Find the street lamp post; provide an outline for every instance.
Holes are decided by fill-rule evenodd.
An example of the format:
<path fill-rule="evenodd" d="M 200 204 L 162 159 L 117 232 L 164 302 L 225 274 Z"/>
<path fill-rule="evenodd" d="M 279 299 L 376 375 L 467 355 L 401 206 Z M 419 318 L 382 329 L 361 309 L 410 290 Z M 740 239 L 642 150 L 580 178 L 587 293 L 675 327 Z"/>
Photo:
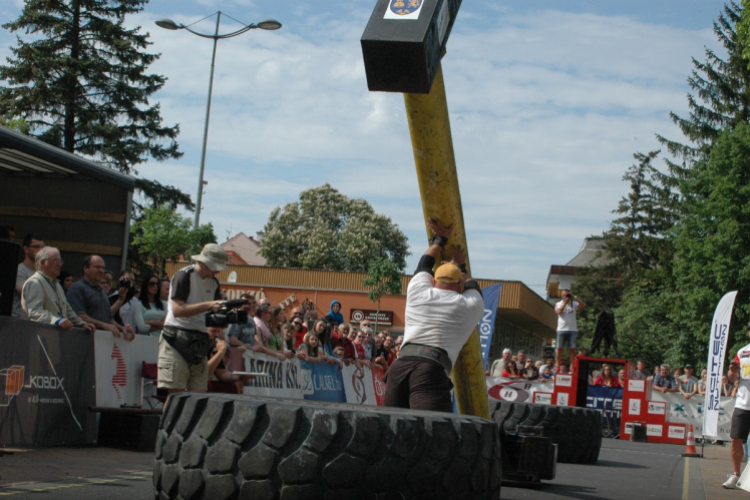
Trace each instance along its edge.
<path fill-rule="evenodd" d="M 160 19 L 155 22 L 156 25 L 165 29 L 174 30 L 185 29 L 191 33 L 204 38 L 209 38 L 213 40 L 213 48 L 206 111 L 199 177 L 197 201 L 194 223 L 195 228 L 199 227 L 202 204 L 202 199 L 204 184 L 204 175 L 211 105 L 217 43 L 219 39 L 230 38 L 239 35 L 256 28 L 267 30 L 276 30 L 282 27 L 281 23 L 273 19 L 267 19 L 256 24 L 246 25 L 236 31 L 227 34 L 219 35 L 219 31 L 222 12 L 218 11 L 216 14 L 217 18 L 215 32 L 213 35 L 198 32 L 185 25 L 176 23 L 169 19 Z"/>

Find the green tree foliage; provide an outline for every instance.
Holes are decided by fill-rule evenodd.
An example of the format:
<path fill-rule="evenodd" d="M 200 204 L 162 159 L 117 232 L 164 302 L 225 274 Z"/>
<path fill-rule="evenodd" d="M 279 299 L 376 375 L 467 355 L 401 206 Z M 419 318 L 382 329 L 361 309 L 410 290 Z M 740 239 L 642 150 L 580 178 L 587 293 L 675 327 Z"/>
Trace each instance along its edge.
<path fill-rule="evenodd" d="M 619 276 L 625 287 L 636 281 L 654 279 L 657 273 L 667 277 L 671 264 L 674 249 L 667 233 L 677 221 L 678 195 L 669 187 L 672 183 L 669 177 L 654 167 L 652 163 L 659 155 L 659 151 L 653 151 L 647 154 L 637 153 L 633 155 L 637 163 L 629 167 L 622 180 L 630 184 L 630 192 L 620 200 L 618 207 L 612 212 L 618 216 L 611 222 L 610 229 L 603 234 L 609 258 L 616 263 Z"/>
<path fill-rule="evenodd" d="M 585 326 L 602 307 L 613 308 L 616 314 L 619 336 L 629 357 L 650 357 L 654 351 L 672 363 L 704 363 L 711 317 L 721 295 L 733 289 L 743 290 L 744 261 L 735 247 L 748 248 L 741 242 L 729 243 L 737 233 L 735 228 L 745 228 L 742 167 L 739 158 L 729 153 L 742 149 L 744 127 L 750 117 L 750 68 L 741 55 L 747 51 L 750 15 L 737 3 L 729 2 L 714 23 L 714 32 L 727 52 L 725 58 L 707 48 L 705 62 L 693 59 L 694 68 L 688 80 L 691 91 L 688 95 L 689 117 L 669 114 L 687 139 L 685 144 L 656 135 L 676 160 L 666 160 L 669 169 L 665 175 L 653 167 L 654 153 L 635 155 L 639 163 L 628 170 L 624 179 L 632 185 L 629 195 L 622 199 L 616 212 L 619 216 L 604 235 L 610 261 L 603 269 L 584 270 L 577 291 L 590 307 L 582 322 Z M 670 348 L 664 351 L 651 344 L 652 337 Z M 740 309 L 735 316 L 743 321 L 748 313 Z M 731 140 L 721 134 L 734 135 Z M 738 343 L 746 342 L 743 334 Z M 717 146 L 720 136 L 723 146 Z"/>
<path fill-rule="evenodd" d="M 195 229 L 190 218 L 181 216 L 168 206 L 146 207 L 142 217 L 131 226 L 131 258 L 132 268 L 139 273 L 148 272 L 161 276 L 165 276 L 166 262 L 183 254 L 187 257 L 199 253 L 205 244 L 218 241 L 211 224 L 204 224 Z"/>
<path fill-rule="evenodd" d="M 671 265 L 673 257 L 673 246 L 667 232 L 676 224 L 678 200 L 677 194 L 670 188 L 671 182 L 667 176 L 654 167 L 653 162 L 659 155 L 659 151 L 653 151 L 647 154 L 634 153 L 635 164 L 628 168 L 622 179 L 631 185 L 628 194 L 621 199 L 613 213 L 616 217 L 602 236 L 603 252 L 597 265 L 582 268 L 577 276 L 576 292 L 586 303 L 588 307 L 580 313 L 580 331 L 593 334 L 598 313 L 603 310 L 614 310 L 634 297 L 626 293 L 633 285 L 641 282 L 666 287 L 671 280 Z M 626 318 L 620 323 L 620 315 L 629 313 L 631 308 L 618 312 L 618 324 L 633 324 L 637 321 Z M 641 331 L 622 332 L 632 336 L 640 335 Z"/>
<path fill-rule="evenodd" d="M 747 8 L 750 7 L 750 0 L 741 0 L 742 11 L 739 20 L 736 25 L 736 30 L 739 42 L 740 40 L 743 46 L 742 51 L 743 60 L 744 58 L 747 63 L 749 70 L 750 68 L 750 10 Z"/>
<path fill-rule="evenodd" d="M 750 287 L 750 164 L 750 125 L 740 123 L 733 129 L 728 129 L 719 136 L 708 157 L 698 162 L 681 183 L 683 196 L 681 221 L 676 229 L 674 270 L 678 289 L 678 306 L 675 310 L 675 318 L 682 329 L 679 345 L 680 360 L 701 362 L 707 358 L 707 346 L 713 312 L 721 297 L 727 292 L 736 290 L 740 292 L 735 306 L 733 326 L 729 341 L 729 347 L 736 349 L 747 342 L 744 327 L 750 314 L 750 307 L 745 296 Z"/>
<path fill-rule="evenodd" d="M 671 118 L 691 143 L 686 145 L 659 135 L 656 136 L 668 149 L 671 154 L 682 160 L 685 167 L 689 167 L 709 150 L 721 131 L 736 124 L 747 122 L 750 117 L 750 71 L 742 56 L 746 45 L 745 40 L 738 38 L 735 27 L 743 14 L 743 8 L 735 2 L 725 4 L 724 11 L 714 23 L 714 33 L 727 51 L 727 58 L 723 59 L 710 49 L 706 49 L 706 62 L 700 62 L 693 57 L 694 69 L 688 79 L 689 86 L 698 95 L 688 94 L 690 115 L 687 119 L 670 112 Z M 682 168 L 671 162 L 674 171 L 682 173 Z"/>
<path fill-rule="evenodd" d="M 2 126 L 20 133 L 24 135 L 29 135 L 30 131 L 30 126 L 25 120 L 21 119 L 8 119 L 0 116 L 0 125 Z"/>
<path fill-rule="evenodd" d="M 405 267 L 405 259 L 408 254 L 407 238 L 390 218 L 376 213 L 367 201 L 360 199 L 348 199 L 329 184 L 301 192 L 299 201 L 275 208 L 271 213 L 264 229 L 265 235 L 260 252 L 270 266 L 361 272 L 367 272 L 371 262 L 383 258 L 391 260 L 401 273 Z"/>
<path fill-rule="evenodd" d="M 124 16 L 142 11 L 147 0 L 28 0 L 19 18 L 2 26 L 8 30 L 34 36 L 30 42 L 19 37 L 6 66 L 0 66 L 0 77 L 8 86 L 0 90 L 0 114 L 10 119 L 20 118 L 29 124 L 32 134 L 46 142 L 71 152 L 76 152 L 124 173 L 133 173 L 135 166 L 151 157 L 160 160 L 182 156 L 175 141 L 180 128 L 163 126 L 159 105 L 148 106 L 148 98 L 165 84 L 165 77 L 146 73 L 147 67 L 159 57 L 145 52 L 148 35 L 139 33 L 140 28 L 128 29 L 124 26 Z"/>
<path fill-rule="evenodd" d="M 619 349 L 624 357 L 631 360 L 643 359 L 650 370 L 655 366 L 665 362 L 672 364 L 680 361 L 676 347 L 681 334 L 670 317 L 675 294 L 670 290 L 660 286 L 644 282 L 638 282 L 625 291 L 621 305 L 616 311 L 616 315 Z"/>
<path fill-rule="evenodd" d="M 372 262 L 368 268 L 367 277 L 364 278 L 362 283 L 364 287 L 369 288 L 368 298 L 373 302 L 377 303 L 377 313 L 375 325 L 375 331 L 377 331 L 378 324 L 377 320 L 380 310 L 380 300 L 383 295 L 394 295 L 401 294 L 402 290 L 401 276 L 402 276 L 401 270 L 394 262 L 387 258 L 381 258 Z"/>

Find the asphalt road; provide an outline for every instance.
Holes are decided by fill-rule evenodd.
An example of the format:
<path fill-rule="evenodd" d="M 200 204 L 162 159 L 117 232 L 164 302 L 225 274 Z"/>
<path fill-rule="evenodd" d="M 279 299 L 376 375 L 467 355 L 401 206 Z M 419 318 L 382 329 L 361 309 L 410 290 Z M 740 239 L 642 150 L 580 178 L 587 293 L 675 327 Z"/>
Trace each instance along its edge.
<path fill-rule="evenodd" d="M 631 442 L 605 439 L 598 463 L 594 465 L 558 464 L 556 480 L 543 482 L 537 488 L 521 488 L 503 485 L 501 497 L 505 499 L 640 499 L 644 498 L 701 500 L 706 499 L 747 498 L 748 493 L 740 490 L 722 490 L 721 484 L 729 470 L 728 449 L 723 447 L 706 447 L 706 458 L 682 458 L 684 448 L 679 446 Z M 110 499 L 117 500 L 152 499 L 151 474 L 152 454 L 121 451 L 103 448 L 53 448 L 22 451 L 0 457 L 0 496 L 16 499 L 39 499 L 43 498 L 67 500 Z"/>

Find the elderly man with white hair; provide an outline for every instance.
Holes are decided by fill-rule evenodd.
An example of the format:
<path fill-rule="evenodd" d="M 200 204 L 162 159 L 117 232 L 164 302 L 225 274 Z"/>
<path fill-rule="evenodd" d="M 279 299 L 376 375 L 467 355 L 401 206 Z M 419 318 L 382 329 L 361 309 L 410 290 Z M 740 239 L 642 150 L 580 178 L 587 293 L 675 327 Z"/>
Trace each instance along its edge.
<path fill-rule="evenodd" d="M 35 256 L 35 264 L 36 272 L 24 283 L 21 296 L 21 305 L 24 316 L 33 321 L 55 325 L 65 331 L 69 331 L 75 326 L 81 327 L 90 332 L 95 332 L 95 326 L 82 320 L 73 310 L 67 301 L 64 290 L 57 279 L 63 263 L 57 248 L 47 246 L 42 248 Z"/>
<path fill-rule="evenodd" d="M 512 352 L 510 348 L 505 348 L 502 353 L 502 357 L 494 361 L 491 367 L 490 374 L 493 377 L 501 377 L 502 373 L 505 369 L 507 365 L 511 360 L 511 356 Z"/>

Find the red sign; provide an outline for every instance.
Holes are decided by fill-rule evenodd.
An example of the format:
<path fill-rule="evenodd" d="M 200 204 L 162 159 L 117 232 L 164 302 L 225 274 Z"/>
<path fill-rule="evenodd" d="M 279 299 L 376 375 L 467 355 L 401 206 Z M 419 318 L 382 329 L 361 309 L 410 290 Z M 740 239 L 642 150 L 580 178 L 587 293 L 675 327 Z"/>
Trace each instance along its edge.
<path fill-rule="evenodd" d="M 374 325 L 377 321 L 377 325 L 392 326 L 393 322 L 393 311 L 387 311 L 381 310 L 378 316 L 378 311 L 376 310 L 352 309 L 350 315 L 350 323 L 360 323 L 366 320 Z"/>

